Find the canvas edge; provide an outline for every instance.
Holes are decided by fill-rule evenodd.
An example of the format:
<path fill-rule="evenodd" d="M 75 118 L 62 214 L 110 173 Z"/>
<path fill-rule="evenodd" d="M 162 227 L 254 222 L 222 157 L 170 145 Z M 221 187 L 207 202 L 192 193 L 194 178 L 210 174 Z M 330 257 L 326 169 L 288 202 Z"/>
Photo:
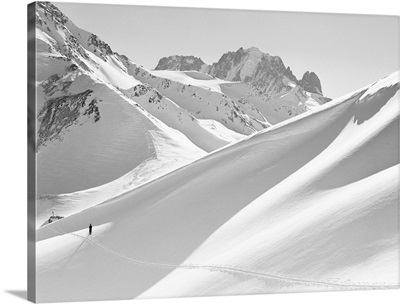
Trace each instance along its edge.
<path fill-rule="evenodd" d="M 36 141 L 36 87 L 35 83 L 36 77 L 36 42 L 35 38 L 36 34 L 35 19 L 36 2 L 27 4 L 27 87 L 27 165 L 27 239 L 27 301 L 36 302 L 36 232 L 35 228 L 36 206 L 36 155 L 35 151 Z"/>

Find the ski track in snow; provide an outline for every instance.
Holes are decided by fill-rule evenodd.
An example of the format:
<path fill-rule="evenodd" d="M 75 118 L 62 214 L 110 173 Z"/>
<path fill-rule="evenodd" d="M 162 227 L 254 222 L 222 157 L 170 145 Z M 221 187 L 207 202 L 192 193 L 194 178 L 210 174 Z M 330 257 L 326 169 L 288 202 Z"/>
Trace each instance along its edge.
<path fill-rule="evenodd" d="M 327 282 L 323 281 L 309 280 L 272 274 L 253 271 L 225 265 L 178 264 L 174 264 L 158 262 L 153 262 L 131 258 L 124 255 L 119 252 L 107 247 L 91 238 L 88 236 L 83 236 L 76 233 L 66 233 L 59 227 L 55 224 L 43 226 L 62 235 L 69 235 L 83 239 L 109 253 L 114 257 L 123 259 L 131 263 L 144 266 L 163 268 L 177 269 L 200 270 L 217 271 L 229 274 L 243 274 L 258 279 L 274 279 L 294 283 L 304 284 L 313 286 L 316 285 L 334 288 L 338 288 L 341 290 L 344 288 L 361 290 L 374 289 L 379 289 L 398 288 L 398 285 L 376 285 L 354 284 L 350 284 Z M 80 249 L 83 244 L 83 242 L 68 259 L 64 266 L 66 266 L 76 252 Z"/>

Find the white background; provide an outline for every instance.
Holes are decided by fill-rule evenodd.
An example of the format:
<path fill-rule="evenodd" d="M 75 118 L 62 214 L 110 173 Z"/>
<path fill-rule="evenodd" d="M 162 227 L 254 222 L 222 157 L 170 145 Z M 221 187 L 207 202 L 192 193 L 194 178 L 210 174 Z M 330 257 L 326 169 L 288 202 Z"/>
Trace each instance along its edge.
<path fill-rule="evenodd" d="M 27 84 L 26 79 L 26 6 L 29 1 L 23 0 L 2 1 L 0 20 L 1 24 L 0 31 L 0 79 L 1 90 L 0 99 L 0 137 L 1 169 L 0 230 L 1 235 L 0 260 L 0 303 L 23 303 L 26 292 L 26 228 L 26 93 Z M 247 0 L 243 1 L 231 0 L 199 0 L 190 2 L 182 0 L 125 0 L 116 3 L 125 4 L 228 8 L 276 10 L 319 12 L 378 14 L 400 15 L 400 1 L 393 0 L 346 0 L 324 1 L 303 0 L 267 1 Z M 208 304 L 224 303 L 228 301 L 232 304 L 251 303 L 319 303 L 400 303 L 400 289 L 396 290 L 352 292 L 311 293 L 297 294 L 287 294 L 252 296 L 175 299 L 145 300 L 145 303 L 171 303 Z M 134 301 L 113 301 L 108 303 L 126 303 Z M 104 3 L 112 1 L 89 1 L 84 2 Z"/>

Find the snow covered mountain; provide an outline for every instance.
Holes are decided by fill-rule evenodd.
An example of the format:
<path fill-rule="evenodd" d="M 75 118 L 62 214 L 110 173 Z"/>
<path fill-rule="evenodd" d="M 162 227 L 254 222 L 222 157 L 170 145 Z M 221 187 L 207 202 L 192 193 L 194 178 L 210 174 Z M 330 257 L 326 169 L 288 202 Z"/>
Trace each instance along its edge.
<path fill-rule="evenodd" d="M 252 84 L 268 96 L 272 96 L 282 91 L 287 85 L 288 80 L 293 82 L 309 93 L 313 93 L 323 95 L 320 81 L 317 75 L 313 72 L 306 72 L 300 81 L 294 76 L 290 68 L 285 66 L 281 58 L 277 56 L 272 56 L 267 53 L 262 53 L 257 47 L 252 47 L 247 49 L 240 48 L 235 52 L 230 52 L 223 54 L 219 61 L 210 65 L 205 65 L 201 59 L 191 56 L 175 56 L 165 57 L 160 60 L 155 70 L 194 70 L 203 72 L 222 79 L 233 81 L 239 81 Z M 330 99 L 325 97 L 322 101 L 326 102 Z"/>
<path fill-rule="evenodd" d="M 244 101 L 238 102 L 222 92 L 220 85 L 226 82 L 201 74 L 182 74 L 181 81 L 173 81 L 161 73 L 157 76 L 133 62 L 123 55 L 114 52 L 108 44 L 95 35 L 79 28 L 55 6 L 48 2 L 38 2 L 36 13 L 37 82 L 37 127 L 38 190 L 39 198 L 38 225 L 55 211 L 57 215 L 65 216 L 97 203 L 102 202 L 192 161 L 212 151 L 243 138 L 271 125 L 256 107 Z"/>
<path fill-rule="evenodd" d="M 319 94 L 306 92 L 298 85 L 289 68 L 285 69 L 285 75 L 282 79 L 285 89 L 272 97 L 244 79 L 251 70 L 248 62 L 237 69 L 244 78 L 237 82 L 232 76 L 227 80 L 206 73 L 222 75 L 223 69 L 221 65 L 207 66 L 197 57 L 173 57 L 174 69 L 191 69 L 191 71 L 149 70 L 133 62 L 127 57 L 116 52 L 96 35 L 79 28 L 55 6 L 48 2 L 38 2 L 36 13 L 37 82 L 37 149 L 38 177 L 38 225 L 42 224 L 55 212 L 56 216 L 66 216 L 110 199 L 195 160 L 211 152 L 322 104 L 323 98 Z M 171 61 L 165 60 L 159 67 L 171 67 Z M 312 87 L 315 83 L 313 76 L 306 82 Z M 260 57 L 256 49 L 248 57 Z M 276 62 L 271 57 L 268 62 Z M 182 155 L 178 162 L 177 155 Z"/>
<path fill-rule="evenodd" d="M 400 71 L 368 86 L 229 145 L 183 167 L 113 199 L 39 228 L 37 232 L 37 264 L 38 300 L 45 302 L 61 301 L 223 295 L 278 292 L 375 289 L 399 287 L 399 245 L 398 230 L 399 174 L 400 170 L 398 149 L 399 129 Z M 93 225 L 93 235 L 88 236 L 88 223 Z M 184 77 L 178 73 L 173 77 Z"/>
<path fill-rule="evenodd" d="M 175 56 L 165 57 L 160 60 L 155 70 L 176 70 L 187 71 L 192 70 L 202 72 L 221 79 L 234 82 L 240 82 L 249 85 L 253 91 L 256 90 L 258 95 L 263 97 L 263 104 L 270 103 L 275 103 L 274 109 L 282 112 L 282 108 L 290 108 L 278 119 L 271 119 L 279 122 L 288 118 L 293 115 L 297 115 L 329 101 L 330 99 L 323 96 L 320 80 L 314 72 L 307 71 L 300 81 L 295 77 L 290 68 L 285 66 L 281 58 L 277 56 L 272 56 L 266 53 L 262 53 L 257 47 L 252 47 L 247 49 L 240 48 L 235 52 L 230 52 L 223 54 L 219 61 L 210 65 L 205 65 L 200 58 L 196 58 L 192 56 Z M 263 112 L 264 116 L 268 116 L 267 112 Z M 269 113 L 273 113 L 270 108 Z"/>

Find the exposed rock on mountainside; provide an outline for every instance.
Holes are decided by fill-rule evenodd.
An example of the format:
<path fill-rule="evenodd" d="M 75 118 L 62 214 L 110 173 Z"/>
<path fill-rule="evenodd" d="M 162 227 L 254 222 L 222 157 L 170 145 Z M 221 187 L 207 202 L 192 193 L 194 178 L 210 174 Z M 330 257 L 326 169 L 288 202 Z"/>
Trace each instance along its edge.
<path fill-rule="evenodd" d="M 204 68 L 206 68 L 206 66 L 204 62 L 199 58 L 192 56 L 173 56 L 169 57 L 165 57 L 161 59 L 160 60 L 156 68 L 154 69 L 159 70 L 165 70 L 169 69 L 174 70 L 193 70 L 200 71 Z"/>
<path fill-rule="evenodd" d="M 165 57 L 160 60 L 155 70 L 179 70 L 183 71 L 192 70 L 201 71 L 224 80 L 239 81 L 252 84 L 269 97 L 289 90 L 289 86 L 285 82 L 285 78 L 300 86 L 306 91 L 312 93 L 322 95 L 321 83 L 317 75 L 313 72 L 306 72 L 301 81 L 297 80 L 290 68 L 285 66 L 282 60 L 279 56 L 272 56 L 267 53 L 263 53 L 256 47 L 245 49 L 241 47 L 235 52 L 228 52 L 222 55 L 218 62 L 208 66 L 204 65 L 202 60 L 197 58 L 202 64 L 200 65 L 192 60 L 193 56 L 175 56 Z M 187 63 L 183 66 L 181 62 Z"/>
<path fill-rule="evenodd" d="M 94 123 L 100 120 L 100 113 L 97 104 L 99 99 L 93 98 L 89 103 L 87 100 L 93 91 L 88 89 L 84 92 L 72 95 L 68 95 L 54 98 L 47 101 L 39 113 L 38 118 L 41 123 L 38 131 L 37 150 L 48 141 L 57 139 L 62 140 L 62 133 L 72 125 L 79 123 L 79 120 L 82 116 L 86 116 L 92 118 Z"/>
<path fill-rule="evenodd" d="M 318 94 L 322 94 L 321 84 L 319 79 L 317 75 L 313 72 L 310 73 L 308 70 L 303 76 L 301 80 L 299 81 L 299 85 L 305 89 L 306 91 Z"/>

